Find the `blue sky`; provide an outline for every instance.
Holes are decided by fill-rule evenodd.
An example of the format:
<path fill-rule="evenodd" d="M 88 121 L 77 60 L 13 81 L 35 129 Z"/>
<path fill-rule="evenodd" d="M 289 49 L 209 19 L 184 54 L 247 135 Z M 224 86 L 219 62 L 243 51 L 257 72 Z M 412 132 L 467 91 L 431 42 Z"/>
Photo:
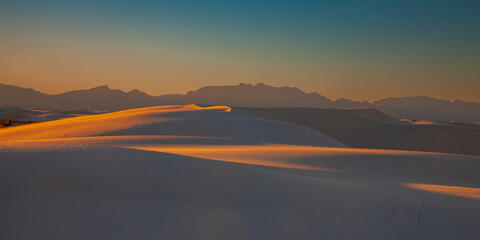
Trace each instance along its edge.
<path fill-rule="evenodd" d="M 356 99 L 374 99 L 385 96 L 428 95 L 453 99 L 479 100 L 480 83 L 478 65 L 480 58 L 480 1 L 235 1 L 103 1 L 4 1 L 0 0 L 0 41 L 0 47 L 6 53 L 0 59 L 0 81 L 37 88 L 47 92 L 57 92 L 72 88 L 83 88 L 98 84 L 106 84 L 123 89 L 144 88 L 152 94 L 182 92 L 205 85 L 260 81 L 271 84 L 297 86 L 309 91 L 317 91 L 332 98 L 349 97 Z M 63 67 L 59 74 L 58 65 Z"/>

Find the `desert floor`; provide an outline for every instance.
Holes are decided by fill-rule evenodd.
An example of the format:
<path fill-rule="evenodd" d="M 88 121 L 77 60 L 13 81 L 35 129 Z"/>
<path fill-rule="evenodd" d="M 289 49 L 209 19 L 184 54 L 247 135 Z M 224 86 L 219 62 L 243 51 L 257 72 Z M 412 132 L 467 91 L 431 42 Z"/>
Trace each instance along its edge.
<path fill-rule="evenodd" d="M 111 113 L 76 117 L 0 129 L 0 239 L 480 239 L 480 157 L 456 154 L 360 148 L 349 148 L 338 141 L 316 130 L 284 122 L 263 119 L 239 110 L 224 106 L 202 108 L 194 105 L 140 108 Z"/>

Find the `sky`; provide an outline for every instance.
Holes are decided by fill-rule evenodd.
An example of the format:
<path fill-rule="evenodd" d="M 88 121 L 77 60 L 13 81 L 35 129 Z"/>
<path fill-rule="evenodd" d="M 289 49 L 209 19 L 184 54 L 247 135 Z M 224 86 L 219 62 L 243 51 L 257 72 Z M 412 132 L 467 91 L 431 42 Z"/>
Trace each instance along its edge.
<path fill-rule="evenodd" d="M 458 99 L 480 102 L 480 1 L 408 0 L 397 1 L 349 0 L 323 1 L 245 0 L 241 1 L 211 0 L 196 1 L 110 0 L 82 1 L 0 0 L 0 82 L 39 90 L 46 93 L 55 93 L 104 85 L 123 90 L 139 89 L 153 95 L 181 93 L 209 85 L 235 85 L 239 83 L 263 83 L 276 86 L 294 86 L 309 92 L 315 91 L 333 99 L 375 100 L 386 97 L 411 96 L 429 96 L 453 100 Z"/>

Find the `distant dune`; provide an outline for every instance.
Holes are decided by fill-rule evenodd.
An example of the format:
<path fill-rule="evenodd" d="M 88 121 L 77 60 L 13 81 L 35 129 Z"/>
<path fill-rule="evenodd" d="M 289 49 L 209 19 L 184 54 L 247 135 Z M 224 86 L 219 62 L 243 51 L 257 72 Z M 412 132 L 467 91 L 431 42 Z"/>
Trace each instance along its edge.
<path fill-rule="evenodd" d="M 462 125 L 442 123 L 432 123 L 426 124 L 421 122 L 411 123 L 398 121 L 374 109 L 341 110 L 335 109 L 297 108 L 240 108 L 242 110 L 267 119 L 278 120 L 302 125 L 319 131 L 351 147 L 360 148 L 375 148 L 388 149 L 409 150 L 480 155 L 480 128 L 469 125 Z"/>
<path fill-rule="evenodd" d="M 289 123 L 264 119 L 234 108 L 223 106 L 201 107 L 194 105 L 177 105 L 133 109 L 110 113 L 75 117 L 8 128 L 0 130 L 0 239 L 287 239 L 476 239 L 480 234 L 480 157 L 463 155 L 390 150 L 349 148 L 319 131 Z M 348 114 L 372 121 L 396 122 L 382 114 L 365 111 L 337 112 L 339 116 Z"/>
<path fill-rule="evenodd" d="M 61 111 L 57 110 L 37 109 L 25 109 L 13 107 L 0 107 L 0 121 L 10 121 L 8 120 L 23 122 L 39 122 L 55 120 L 70 117 L 95 114 L 95 112 L 83 111 Z"/>
<path fill-rule="evenodd" d="M 151 96 L 138 90 L 134 90 L 127 92 L 110 88 L 106 86 L 101 86 L 85 90 L 77 90 L 55 95 L 44 94 L 35 90 L 0 84 L 0 107 L 36 108 L 61 110 L 114 111 L 133 108 L 163 105 L 193 104 L 208 105 L 223 105 L 245 107 L 306 107 L 347 109 L 371 107 L 375 108 L 397 119 L 405 118 L 419 120 L 431 120 L 464 122 L 468 123 L 480 121 L 480 103 L 457 100 L 450 101 L 428 97 L 412 97 L 390 98 L 383 99 L 370 103 L 366 101 L 354 101 L 347 99 L 339 99 L 334 101 L 316 92 L 308 93 L 294 87 L 275 87 L 260 83 L 255 85 L 249 84 L 241 84 L 233 86 L 211 86 L 203 87 L 185 94 L 175 94 L 156 96 Z"/>

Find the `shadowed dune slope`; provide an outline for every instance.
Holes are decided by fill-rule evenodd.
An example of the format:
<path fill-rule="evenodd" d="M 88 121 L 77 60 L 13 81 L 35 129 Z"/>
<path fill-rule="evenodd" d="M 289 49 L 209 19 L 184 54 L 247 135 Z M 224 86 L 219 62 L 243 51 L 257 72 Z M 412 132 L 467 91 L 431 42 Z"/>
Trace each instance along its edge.
<path fill-rule="evenodd" d="M 320 109 L 312 108 L 241 108 L 241 110 L 266 119 L 283 121 L 302 125 L 319 131 L 351 147 L 360 148 L 374 148 L 408 150 L 451 153 L 480 155 L 480 128 L 460 125 L 442 124 L 413 124 L 405 122 L 396 121 L 385 116 L 377 111 L 369 110 L 369 112 L 357 110 Z"/>

